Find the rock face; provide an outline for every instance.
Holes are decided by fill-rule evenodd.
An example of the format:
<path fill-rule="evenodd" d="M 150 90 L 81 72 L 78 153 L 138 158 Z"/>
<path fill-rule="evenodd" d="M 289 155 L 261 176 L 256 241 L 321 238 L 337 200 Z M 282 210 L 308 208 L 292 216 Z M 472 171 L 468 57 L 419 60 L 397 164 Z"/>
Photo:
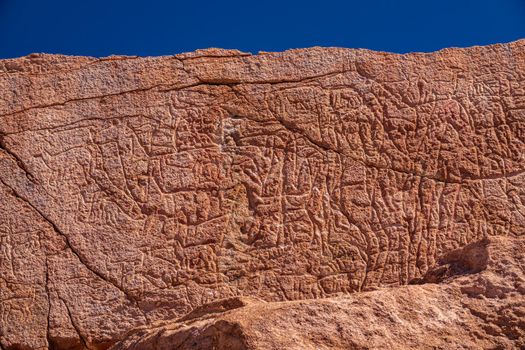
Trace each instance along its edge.
<path fill-rule="evenodd" d="M 401 55 L 349 49 L 317 48 L 255 55 L 216 49 L 160 58 L 110 57 L 101 59 L 39 54 L 0 62 L 0 344 L 2 349 L 89 349 L 162 347 L 208 348 L 213 344 L 227 348 L 418 347 L 466 348 L 479 347 L 510 348 L 524 346 L 523 235 L 525 231 L 525 40 L 504 45 L 444 50 L 435 53 Z M 489 251 L 497 252 L 493 262 Z"/>
<path fill-rule="evenodd" d="M 436 268 L 430 271 L 422 282 L 434 281 L 437 275 L 441 284 L 414 285 L 317 300 L 278 302 L 272 303 L 240 298 L 226 300 L 205 306 L 174 322 L 168 322 L 133 331 L 120 343 L 114 346 L 111 350 L 138 349 L 298 349 L 459 349 L 510 349 L 525 348 L 525 239 L 498 238 L 474 243 L 445 256 Z"/>

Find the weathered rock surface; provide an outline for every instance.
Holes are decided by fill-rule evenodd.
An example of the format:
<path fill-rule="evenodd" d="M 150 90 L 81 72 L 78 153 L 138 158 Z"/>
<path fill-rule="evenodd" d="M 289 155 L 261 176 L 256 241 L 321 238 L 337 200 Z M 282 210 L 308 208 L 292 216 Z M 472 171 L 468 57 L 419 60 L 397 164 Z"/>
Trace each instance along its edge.
<path fill-rule="evenodd" d="M 525 348 L 525 239 L 497 238 L 474 243 L 445 256 L 436 269 L 430 271 L 422 282 L 434 281 L 437 275 L 441 284 L 412 285 L 316 300 L 279 302 L 269 303 L 240 298 L 224 300 L 204 307 L 177 321 L 147 327 L 131 332 L 125 340 L 114 346 L 111 350 L 136 349 L 341 349 L 481 349 L 497 348 L 502 349 Z"/>
<path fill-rule="evenodd" d="M 437 336 L 441 325 L 451 326 L 444 334 L 459 347 L 523 347 L 523 290 L 523 262 L 517 258 L 525 229 L 525 40 L 508 44 L 402 55 L 348 49 L 318 48 L 255 55 L 216 49 L 158 58 L 112 57 L 101 59 L 39 54 L 0 62 L 0 344 L 3 349 L 103 349 L 132 340 L 149 341 L 129 332 L 142 326 L 149 335 L 157 321 L 172 324 L 176 338 L 193 327 L 199 331 L 197 347 L 219 338 L 231 346 L 260 347 L 271 341 L 308 346 L 362 346 L 419 345 L 421 331 Z M 508 236 L 483 242 L 498 250 L 510 244 L 518 253 L 501 258 L 502 272 L 488 279 L 491 269 L 458 278 L 456 264 L 432 269 L 439 257 L 485 237 Z M 212 314 L 198 307 L 228 298 L 211 309 L 237 307 L 229 313 Z M 484 294 L 485 283 L 506 287 L 496 296 Z M 312 332 L 317 321 L 322 332 L 312 340 L 302 331 L 303 322 Z M 415 280 L 441 283 L 398 287 Z M 273 334 L 266 340 L 256 334 L 267 327 Z M 379 339 L 378 332 L 391 333 L 391 340 Z M 436 339 L 436 346 L 446 347 L 446 339 Z M 418 309 L 420 324 L 410 323 Z M 257 298 L 268 303 L 247 301 L 241 297 Z M 458 285 L 464 278 L 471 293 Z M 462 322 L 477 331 L 460 330 Z M 189 312 L 194 321 L 180 321 Z M 333 318 L 342 329 L 327 324 Z M 445 320 L 434 320 L 443 310 Z"/>

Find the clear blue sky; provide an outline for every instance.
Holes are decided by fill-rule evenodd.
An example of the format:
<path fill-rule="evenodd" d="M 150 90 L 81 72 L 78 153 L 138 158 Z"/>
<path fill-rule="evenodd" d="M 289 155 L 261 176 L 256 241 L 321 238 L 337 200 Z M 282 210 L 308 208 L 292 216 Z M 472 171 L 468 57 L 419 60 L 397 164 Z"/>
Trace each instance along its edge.
<path fill-rule="evenodd" d="M 81 55 L 104 56 L 112 54 L 145 55 L 173 54 L 208 47 L 236 48 L 255 53 L 260 50 L 275 51 L 316 45 L 365 48 L 396 52 L 431 51 L 450 46 L 468 46 L 511 41 L 525 37 L 525 0 L 429 0 L 407 1 L 400 0 L 318 1 L 259 0 L 229 1 L 187 0 L 183 1 L 85 0 L 0 0 L 0 58 L 21 56 L 33 52 L 59 53 Z"/>

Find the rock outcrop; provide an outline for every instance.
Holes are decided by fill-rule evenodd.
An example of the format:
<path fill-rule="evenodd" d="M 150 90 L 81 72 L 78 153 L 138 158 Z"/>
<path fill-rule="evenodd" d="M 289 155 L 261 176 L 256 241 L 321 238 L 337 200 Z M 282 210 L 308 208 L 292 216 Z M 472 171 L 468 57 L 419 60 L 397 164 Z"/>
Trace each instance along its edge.
<path fill-rule="evenodd" d="M 525 40 L 508 44 L 402 55 L 350 49 L 318 48 L 252 55 L 230 50 L 213 49 L 167 57 L 121 57 L 96 58 L 38 55 L 0 61 L 0 345 L 1 349 L 98 349 L 157 346 L 206 348 L 212 344 L 232 348 L 385 347 L 510 348 L 524 346 L 523 239 L 525 222 Z"/>
<path fill-rule="evenodd" d="M 228 299 L 205 306 L 176 321 L 153 325 L 131 332 L 124 341 L 114 346 L 111 350 L 181 349 L 370 349 L 510 349 L 525 348 L 525 238 L 518 239 L 497 237 L 476 242 L 445 256 L 435 269 L 429 271 L 421 282 L 435 281 L 435 275 L 441 276 L 438 284 L 411 285 L 324 299 L 278 302 L 270 303 L 242 298 Z M 450 272 L 444 277 L 443 271 Z"/>

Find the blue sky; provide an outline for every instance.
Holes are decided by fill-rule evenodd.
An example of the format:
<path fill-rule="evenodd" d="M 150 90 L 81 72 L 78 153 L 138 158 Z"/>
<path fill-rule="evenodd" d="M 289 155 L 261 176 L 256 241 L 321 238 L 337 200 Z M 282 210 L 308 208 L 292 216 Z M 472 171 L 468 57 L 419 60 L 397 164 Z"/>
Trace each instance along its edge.
<path fill-rule="evenodd" d="M 59 53 L 79 55 L 104 56 L 112 54 L 145 55 L 173 54 L 208 47 L 236 48 L 247 52 L 273 51 L 312 46 L 331 46 L 365 48 L 394 52 L 431 51 L 450 46 L 469 46 L 511 41 L 525 37 L 525 0 L 473 0 L 407 1 L 399 0 L 321 1 L 251 0 L 237 1 L 198 1 L 70 0 L 66 1 L 58 0 L 0 0 L 0 58 L 16 57 L 35 52 Z"/>

